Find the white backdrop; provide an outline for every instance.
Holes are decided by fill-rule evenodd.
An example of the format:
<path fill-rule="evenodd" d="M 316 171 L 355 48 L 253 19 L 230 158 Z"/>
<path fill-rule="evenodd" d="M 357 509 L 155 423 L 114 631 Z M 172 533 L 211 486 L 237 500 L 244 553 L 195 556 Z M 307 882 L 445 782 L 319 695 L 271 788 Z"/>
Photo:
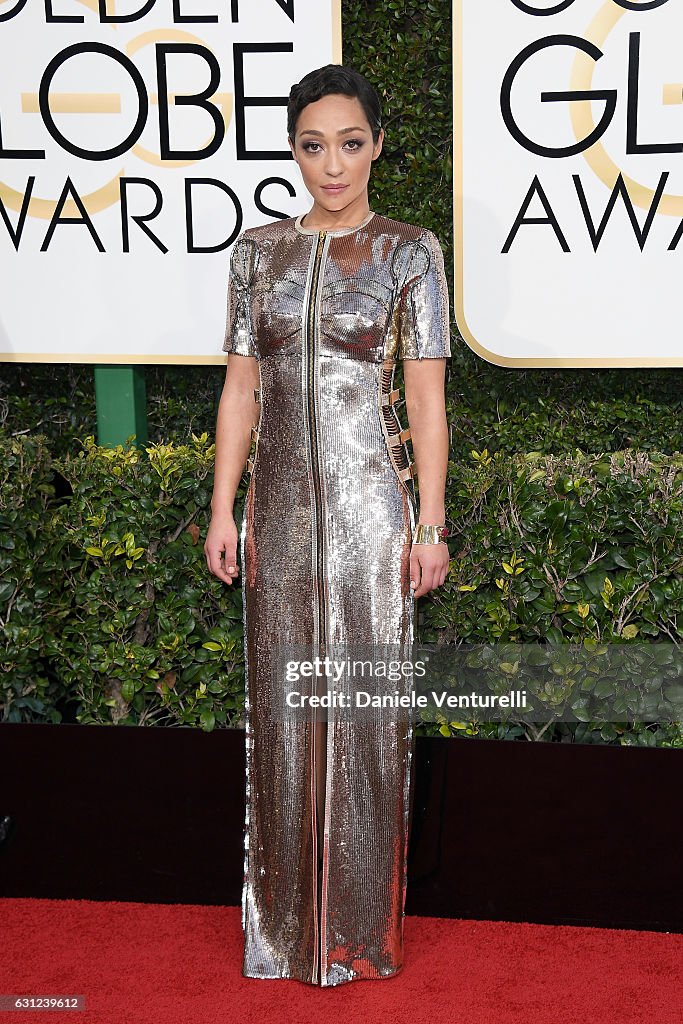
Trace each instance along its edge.
<path fill-rule="evenodd" d="M 98 6 L 66 0 L 53 0 L 54 15 L 77 20 L 47 24 L 43 4 L 10 0 L 0 7 L 0 200 L 7 216 L 0 218 L 0 360 L 121 363 L 222 363 L 230 247 L 242 228 L 305 212 L 313 204 L 286 142 L 286 98 L 292 84 L 313 68 L 342 61 L 340 0 L 178 0 L 182 22 L 174 24 L 172 0 L 157 1 L 149 12 L 131 23 L 99 24 Z M 165 57 L 161 47 L 172 48 L 166 55 L 168 118 L 160 117 L 158 69 Z M 143 9 L 143 0 L 120 0 L 106 7 L 120 18 Z M 197 156 L 217 135 L 216 119 L 224 126 L 224 138 L 212 156 Z M 207 91 L 207 101 L 175 106 L 172 99 Z M 146 179 L 126 187 L 127 218 L 122 208 L 121 178 Z M 168 154 L 161 154 L 161 123 L 168 122 Z M 210 179 L 191 187 L 191 211 L 186 192 L 190 179 Z M 224 247 L 215 252 L 189 251 L 190 247 Z M 240 98 L 266 98 L 265 104 L 244 103 Z M 237 131 L 236 114 L 243 116 L 244 132 Z M 59 64 L 48 82 L 50 64 L 57 58 Z M 218 74 L 212 84 L 211 54 Z M 217 18 L 213 24 L 195 20 L 207 16 Z M 119 148 L 104 159 L 91 157 Z M 142 110 L 141 133 L 134 132 Z"/>
<path fill-rule="evenodd" d="M 683 0 L 543 0 L 454 0 L 454 200 L 456 318 L 460 332 L 473 350 L 494 364 L 536 366 L 683 365 L 683 332 L 680 299 L 683 276 L 683 238 L 676 242 L 683 218 Z M 588 149 L 567 156 L 542 152 L 578 146 L 600 122 L 610 98 L 542 101 L 543 93 L 578 91 L 611 93 L 614 110 L 607 127 Z M 642 249 L 622 195 L 618 196 L 595 247 L 590 237 L 590 218 L 598 235 L 619 171 L 629 192 Z M 515 223 L 519 219 L 545 218 L 545 223 Z M 667 171 L 658 202 L 654 194 Z M 651 205 L 654 210 L 648 232 L 645 227 Z M 582 196 L 590 216 L 582 210 Z"/>

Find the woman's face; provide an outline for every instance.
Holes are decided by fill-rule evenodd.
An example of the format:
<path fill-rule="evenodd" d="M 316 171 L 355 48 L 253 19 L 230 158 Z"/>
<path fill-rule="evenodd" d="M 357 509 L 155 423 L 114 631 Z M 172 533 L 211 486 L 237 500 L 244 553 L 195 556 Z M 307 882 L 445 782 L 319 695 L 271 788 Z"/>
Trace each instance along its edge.
<path fill-rule="evenodd" d="M 347 211 L 350 216 L 368 207 L 367 189 L 372 161 L 380 155 L 384 132 L 380 130 L 377 144 L 373 145 L 372 132 L 359 98 L 338 94 L 329 94 L 303 108 L 298 118 L 294 147 L 289 139 L 294 158 L 299 165 L 305 185 L 312 196 L 316 206 L 332 213 Z"/>

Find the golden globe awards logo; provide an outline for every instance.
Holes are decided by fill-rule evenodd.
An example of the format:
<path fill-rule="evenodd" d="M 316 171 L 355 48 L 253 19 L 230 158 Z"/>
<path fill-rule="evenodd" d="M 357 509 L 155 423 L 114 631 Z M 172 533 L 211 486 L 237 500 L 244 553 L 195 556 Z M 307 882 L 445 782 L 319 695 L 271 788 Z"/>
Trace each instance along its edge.
<path fill-rule="evenodd" d="M 677 0 L 554 0 L 492 0 L 485 14 L 475 0 L 459 0 L 454 11 L 455 144 L 456 148 L 455 217 L 457 261 L 456 316 L 461 332 L 473 349 L 491 361 L 505 365 L 683 365 L 673 305 L 683 236 L 683 67 L 678 43 L 683 29 L 683 5 Z M 496 23 L 496 39 L 488 30 Z"/>
<path fill-rule="evenodd" d="M 159 167 L 187 167 L 200 165 L 221 149 L 232 114 L 236 114 L 235 155 L 238 160 L 262 158 L 269 160 L 292 159 L 285 148 L 256 152 L 248 147 L 245 134 L 246 107 L 267 102 L 282 105 L 284 97 L 248 97 L 245 87 L 245 58 L 260 55 L 260 71 L 265 67 L 263 59 L 276 52 L 293 52 L 293 42 L 233 42 L 234 92 L 223 91 L 223 71 L 219 58 L 206 41 L 183 26 L 194 24 L 218 24 L 219 14 L 187 15 L 176 3 L 171 26 L 149 29 L 129 38 L 121 49 L 109 42 L 83 40 L 61 47 L 43 68 L 36 94 L 21 94 L 23 113 L 38 113 L 43 132 L 62 153 L 95 164 L 129 157 Z M 67 176 L 59 196 L 54 202 L 35 194 L 37 175 L 29 175 L 21 192 L 3 181 L 0 187 L 5 205 L 21 214 L 16 231 L 7 228 L 18 247 L 25 216 L 36 216 L 51 220 L 41 247 L 47 249 L 57 224 L 79 214 L 102 252 L 103 248 L 90 215 L 114 203 L 120 204 L 124 232 L 123 251 L 129 251 L 128 229 L 123 215 L 130 210 L 130 190 L 134 185 L 147 192 L 155 209 L 146 211 L 137 221 L 152 238 L 151 222 L 158 214 L 164 198 L 152 178 L 117 173 L 86 197 L 81 197 L 71 176 Z M 184 176 L 189 251 L 212 251 L 230 244 L 242 224 L 241 199 L 229 184 L 217 178 Z M 238 214 L 230 237 L 216 246 L 194 246 L 192 239 L 192 190 L 200 184 L 225 191 Z M 126 14 L 109 14 L 102 0 L 98 9 L 98 26 L 143 26 L 156 0 Z M 0 146 L 1 161 L 46 161 L 46 148 L 12 147 L 9 139 Z M 180 143 L 172 137 L 172 120 L 180 121 L 182 114 L 202 127 L 202 141 Z M 57 14 L 47 5 L 44 28 L 87 23 L 84 14 Z M 171 92 L 171 80 L 185 82 L 188 66 L 203 83 L 199 90 Z M 0 14 L 0 22 L 7 24 L 23 15 L 28 0 L 21 0 Z M 79 75 L 83 85 L 79 92 L 60 91 L 55 83 Z M 86 69 L 92 69 L 108 91 L 86 92 L 90 78 Z M 68 133 L 69 114 L 78 114 L 86 132 Z M 92 127 L 92 119 L 102 122 L 116 113 L 111 132 Z M 293 4 L 279 3 L 284 14 L 294 24 Z M 231 25 L 240 25 L 240 6 L 233 3 Z M 256 183 L 255 197 L 259 203 L 267 180 Z M 141 143 L 145 131 L 152 138 L 154 150 Z M 110 144 L 96 145 L 96 138 L 110 135 Z M 139 64 L 144 61 L 150 74 L 143 74 Z M 122 98 L 126 93 L 129 101 L 124 112 Z M 154 243 L 167 252 L 160 237 Z"/>
<path fill-rule="evenodd" d="M 34 5 L 25 0 L 0 1 L 0 232 L 3 266 L 3 358 L 119 362 L 224 362 L 221 346 L 224 329 L 226 281 L 230 247 L 244 227 L 299 213 L 307 208 L 307 197 L 286 139 L 286 107 L 290 86 L 317 65 L 341 61 L 340 0 L 207 0 L 50 0 Z"/>

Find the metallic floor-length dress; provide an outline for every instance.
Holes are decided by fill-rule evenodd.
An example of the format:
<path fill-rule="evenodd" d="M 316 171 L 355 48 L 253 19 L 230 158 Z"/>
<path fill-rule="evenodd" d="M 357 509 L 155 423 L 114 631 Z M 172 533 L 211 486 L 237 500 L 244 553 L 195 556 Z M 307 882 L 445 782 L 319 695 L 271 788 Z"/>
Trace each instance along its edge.
<path fill-rule="evenodd" d="M 285 721 L 274 712 L 283 647 L 333 657 L 355 647 L 382 657 L 411 659 L 414 602 L 408 573 L 412 531 L 416 522 L 414 467 L 406 444 L 411 432 L 396 415 L 395 360 L 450 357 L 449 302 L 442 250 L 432 231 L 371 212 L 357 228 L 324 230 L 302 226 L 303 214 L 244 230 L 231 252 L 225 351 L 258 359 L 260 420 L 254 431 L 241 533 L 241 562 L 245 641 L 247 774 L 242 924 L 245 939 L 243 975 L 256 978 L 291 978 L 321 986 L 392 976 L 403 966 L 403 935 L 413 734 L 411 722 L 368 711 L 363 717 L 331 708 L 323 746 L 311 721 Z M 325 758 L 325 815 L 318 822 L 317 762 Z"/>

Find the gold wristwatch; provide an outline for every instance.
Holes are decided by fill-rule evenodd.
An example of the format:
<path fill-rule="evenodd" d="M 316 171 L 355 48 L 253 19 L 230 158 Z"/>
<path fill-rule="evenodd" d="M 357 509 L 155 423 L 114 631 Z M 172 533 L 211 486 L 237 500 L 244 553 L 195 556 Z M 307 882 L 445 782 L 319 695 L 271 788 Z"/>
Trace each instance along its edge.
<path fill-rule="evenodd" d="M 437 544 L 445 540 L 449 533 L 447 526 L 437 526 L 418 523 L 413 534 L 413 544 Z"/>

